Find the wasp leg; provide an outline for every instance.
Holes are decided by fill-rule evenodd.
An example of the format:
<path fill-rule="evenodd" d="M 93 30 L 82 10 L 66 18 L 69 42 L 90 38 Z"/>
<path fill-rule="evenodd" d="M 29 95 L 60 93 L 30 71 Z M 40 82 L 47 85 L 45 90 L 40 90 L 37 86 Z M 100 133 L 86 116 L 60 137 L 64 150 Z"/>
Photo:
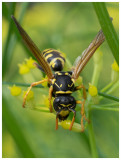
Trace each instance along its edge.
<path fill-rule="evenodd" d="M 36 62 L 34 62 L 33 65 L 39 69 L 44 73 L 45 73 L 42 67 Z"/>
<path fill-rule="evenodd" d="M 56 112 L 56 131 L 58 128 L 58 120 L 59 114 L 62 110 L 61 108 L 60 110 Z"/>
<path fill-rule="evenodd" d="M 83 90 L 83 97 L 85 100 L 87 96 L 86 95 L 86 89 L 84 85 L 80 85 L 80 86 L 75 87 L 74 91 L 76 91 L 82 88 Z"/>
<path fill-rule="evenodd" d="M 49 99 L 48 97 L 49 101 L 49 104 L 50 112 L 52 112 L 52 106 L 51 102 L 52 96 L 53 88 L 54 87 L 50 86 L 49 91 Z"/>
<path fill-rule="evenodd" d="M 81 111 L 81 116 L 82 114 L 81 121 L 81 130 L 83 133 L 84 129 L 83 120 L 84 119 L 89 122 L 90 121 L 86 118 L 84 106 L 85 102 L 85 99 L 82 103 L 82 101 L 76 101 L 76 104 L 82 104 Z"/>
<path fill-rule="evenodd" d="M 56 117 L 56 131 L 58 128 L 58 114 Z"/>
<path fill-rule="evenodd" d="M 25 107 L 26 100 L 29 93 L 33 86 L 35 86 L 45 82 L 49 80 L 47 79 L 42 80 L 37 82 L 32 83 L 30 87 L 28 89 L 24 97 L 23 102 L 23 107 Z"/>
<path fill-rule="evenodd" d="M 76 111 L 70 108 L 68 109 L 73 112 L 74 115 L 70 126 L 69 129 L 70 130 L 72 130 L 72 127 L 74 123 L 76 114 Z"/>

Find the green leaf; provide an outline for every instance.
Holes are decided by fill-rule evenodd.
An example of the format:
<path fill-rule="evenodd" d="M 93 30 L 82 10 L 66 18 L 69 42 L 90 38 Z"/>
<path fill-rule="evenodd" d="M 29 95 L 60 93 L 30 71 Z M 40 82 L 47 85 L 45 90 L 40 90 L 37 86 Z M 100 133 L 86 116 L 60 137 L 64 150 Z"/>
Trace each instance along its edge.
<path fill-rule="evenodd" d="M 15 7 L 16 7 L 16 3 L 10 3 L 11 8 L 10 6 L 9 11 L 10 9 L 8 16 L 9 14 L 9 29 L 7 37 L 7 40 L 4 48 L 3 55 L 2 71 L 3 79 L 6 73 L 8 69 L 9 71 L 9 65 L 10 65 L 13 53 L 15 47 L 17 42 L 17 38 L 20 39 L 20 36 L 11 18 L 11 15 L 14 15 Z M 28 1 L 27 3 L 21 3 L 21 8 L 20 12 L 19 21 L 21 22 L 28 6 L 29 5 Z M 12 32 L 13 33 L 14 30 L 16 32 L 16 36 L 15 33 L 13 36 Z M 4 6 L 3 11 L 5 8 Z M 5 7 L 5 4 L 4 5 Z"/>
<path fill-rule="evenodd" d="M 119 66 L 119 40 L 113 25 L 112 23 L 109 15 L 104 2 L 93 2 L 93 5 L 99 21 L 102 29 L 103 31 L 109 46 L 116 61 Z"/>
<path fill-rule="evenodd" d="M 2 110 L 2 112 L 3 120 L 8 129 L 15 141 L 22 155 L 22 157 L 26 158 L 30 157 L 31 158 L 35 158 L 35 156 L 28 143 L 27 142 L 25 137 L 22 131 L 22 129 L 19 125 L 19 124 L 14 116 L 14 114 L 12 114 L 12 113 L 9 107 L 10 107 L 7 103 L 5 98 L 3 95 L 3 106 L 4 106 Z"/>
<path fill-rule="evenodd" d="M 4 79 L 4 77 L 6 72 L 8 68 L 9 63 L 9 59 L 10 55 L 8 51 L 8 44 L 10 43 L 12 32 L 13 25 L 12 21 L 10 21 L 10 16 L 9 19 L 10 23 L 9 24 L 9 28 L 6 42 L 4 48 L 3 54 L 2 65 L 2 75 Z M 14 14 L 15 8 L 16 7 L 16 3 L 10 3 L 9 14 L 9 16 L 12 14 Z"/>

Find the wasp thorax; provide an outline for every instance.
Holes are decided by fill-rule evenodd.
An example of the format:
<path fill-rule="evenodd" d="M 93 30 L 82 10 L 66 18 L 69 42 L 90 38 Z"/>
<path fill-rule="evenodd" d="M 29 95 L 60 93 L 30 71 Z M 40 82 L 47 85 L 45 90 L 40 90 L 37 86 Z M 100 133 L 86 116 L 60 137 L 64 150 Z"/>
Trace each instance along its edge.
<path fill-rule="evenodd" d="M 67 72 L 56 72 L 54 76 L 55 76 L 55 77 L 53 85 L 53 92 L 56 94 L 71 94 L 73 92 L 74 88 L 74 83 L 73 79 L 72 79 L 70 74 Z"/>

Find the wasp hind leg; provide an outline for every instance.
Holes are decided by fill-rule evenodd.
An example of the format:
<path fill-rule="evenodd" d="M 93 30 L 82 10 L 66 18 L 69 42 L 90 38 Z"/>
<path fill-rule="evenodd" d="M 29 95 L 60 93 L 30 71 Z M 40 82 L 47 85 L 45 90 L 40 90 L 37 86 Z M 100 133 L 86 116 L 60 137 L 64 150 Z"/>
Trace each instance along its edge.
<path fill-rule="evenodd" d="M 23 107 L 25 107 L 26 100 L 29 93 L 33 86 L 35 86 L 45 82 L 49 80 L 47 79 L 42 80 L 37 82 L 32 83 L 30 87 L 28 89 L 24 97 L 23 102 Z"/>
<path fill-rule="evenodd" d="M 49 91 L 49 96 L 48 101 L 49 99 L 49 104 L 50 112 L 52 112 L 52 106 L 51 102 L 52 96 L 53 88 L 54 87 L 50 86 Z"/>
<path fill-rule="evenodd" d="M 85 131 L 84 130 L 84 126 L 83 121 L 84 118 L 86 122 L 87 120 L 89 124 L 89 120 L 86 118 L 84 104 L 85 104 L 85 100 L 83 101 L 76 101 L 76 104 L 81 104 L 82 105 L 81 108 L 81 116 L 82 114 L 81 121 L 81 132 Z"/>
<path fill-rule="evenodd" d="M 76 111 L 70 108 L 69 110 L 72 112 L 73 112 L 74 116 L 73 114 L 73 118 L 71 124 L 69 128 L 69 130 L 72 130 L 73 125 L 75 120 L 76 112 Z"/>

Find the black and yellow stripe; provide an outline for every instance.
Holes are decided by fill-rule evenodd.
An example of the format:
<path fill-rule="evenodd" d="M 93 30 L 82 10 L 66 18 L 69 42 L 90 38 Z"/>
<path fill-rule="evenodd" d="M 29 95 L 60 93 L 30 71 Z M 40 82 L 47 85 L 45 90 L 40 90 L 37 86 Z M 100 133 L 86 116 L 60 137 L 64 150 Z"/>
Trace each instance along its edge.
<path fill-rule="evenodd" d="M 54 71 L 62 71 L 63 67 L 64 67 L 65 59 L 62 53 L 56 50 L 49 48 L 51 49 L 47 49 L 42 52 L 45 59 L 53 70 Z"/>

